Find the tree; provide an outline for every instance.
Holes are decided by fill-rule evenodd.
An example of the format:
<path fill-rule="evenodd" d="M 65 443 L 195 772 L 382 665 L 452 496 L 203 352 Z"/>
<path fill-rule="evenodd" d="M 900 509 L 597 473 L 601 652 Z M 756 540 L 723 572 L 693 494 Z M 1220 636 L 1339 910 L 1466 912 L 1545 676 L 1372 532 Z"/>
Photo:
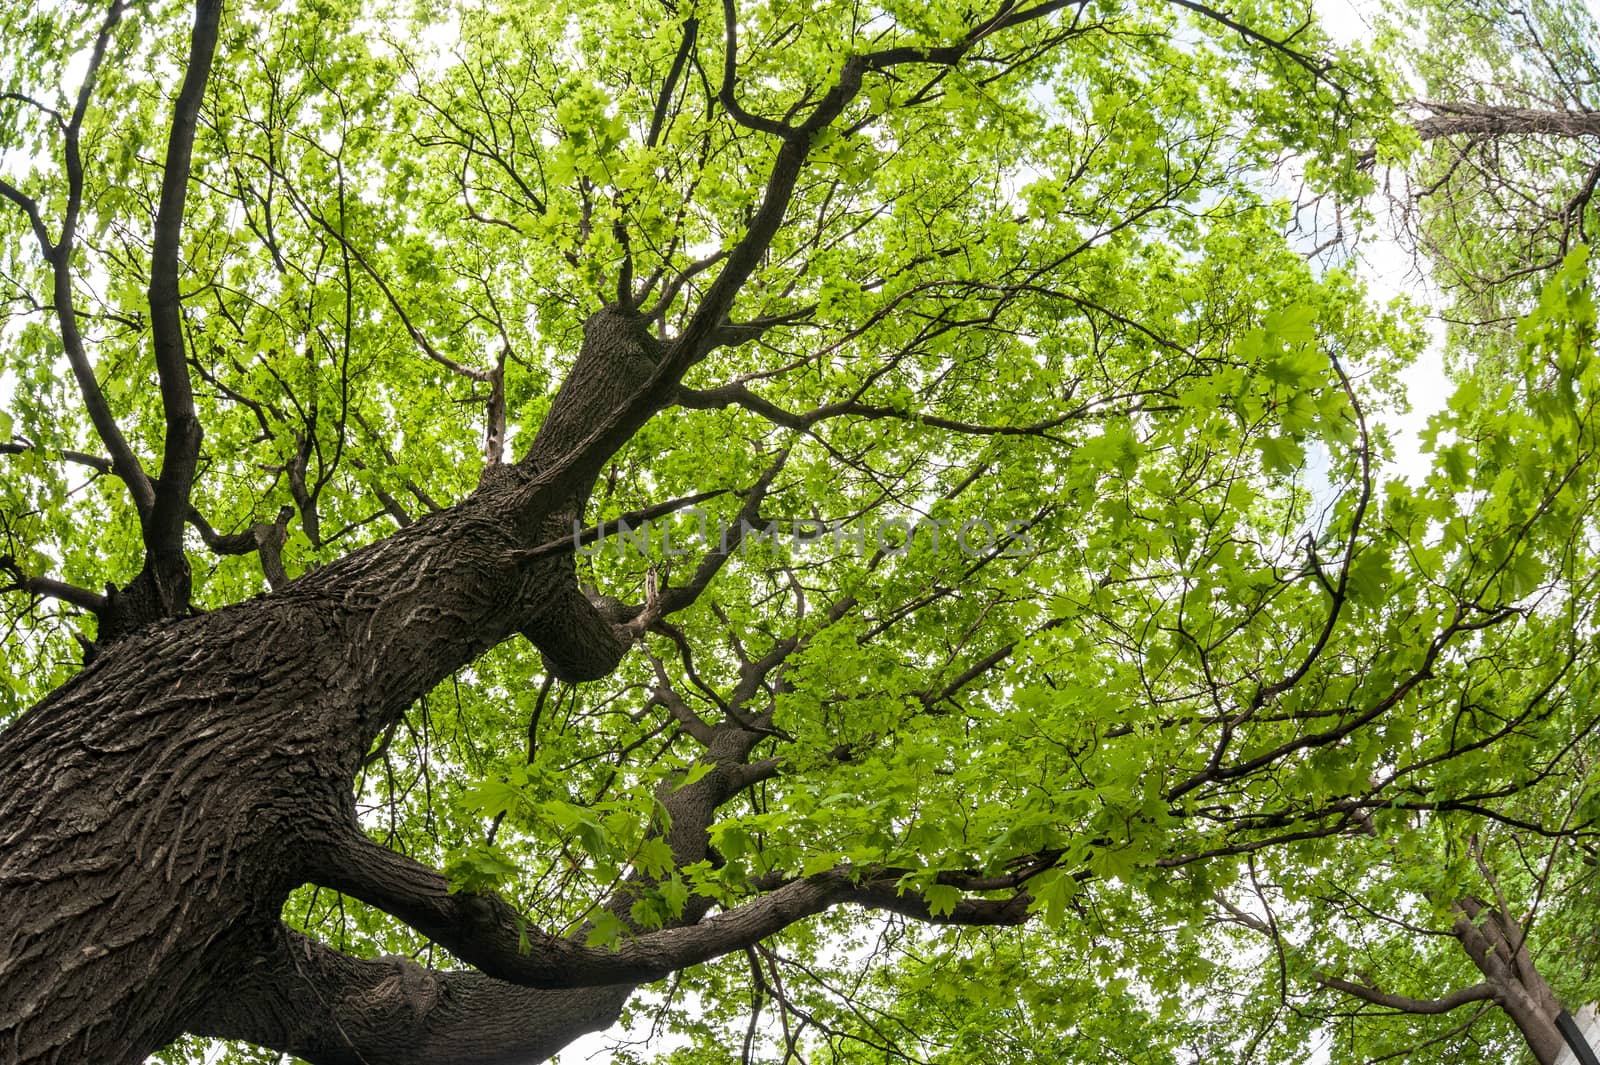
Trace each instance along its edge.
<path fill-rule="evenodd" d="M 1592 668 L 1594 313 L 1579 269 L 1563 274 L 1525 337 L 1529 403 L 1440 443 L 1440 471 L 1423 486 L 1379 482 L 1380 412 L 1419 335 L 1406 315 L 1371 306 L 1350 276 L 1309 268 L 1261 177 L 1289 152 L 1317 187 L 1350 197 L 1370 189 L 1358 147 L 1398 142 L 1380 72 L 1357 54 L 1337 54 L 1296 4 L 1096 4 L 695 7 L 633 3 L 359 10 L 322 0 L 262 10 L 112 4 L 6 13 L 6 276 L 10 356 L 6 495 L 13 716 L 0 737 L 0 1042 L 17 1061 L 138 1061 L 187 1033 L 238 1040 L 319 1062 L 537 1061 L 620 1015 L 638 985 L 668 976 L 714 995 L 793 978 L 877 913 L 960 929 L 1044 921 L 1069 961 L 1098 897 L 1129 888 L 1174 912 L 1203 913 L 1243 874 L 1235 858 L 1282 847 L 1308 861 L 1389 817 L 1476 815 L 1516 775 L 1481 758 L 1511 742 L 1461 700 L 1506 676 L 1548 692 L 1527 726 L 1545 744 L 1578 712 Z M 837 1031 L 794 1014 L 789 1046 Z M 1308 446 L 1328 455 L 1326 485 L 1304 476 Z"/>
<path fill-rule="evenodd" d="M 1557 1021 L 1564 1008 L 1594 1001 L 1594 959 L 1583 930 L 1593 923 L 1586 903 L 1594 860 L 1591 830 L 1570 831 L 1592 800 L 1588 787 L 1578 786 L 1567 809 L 1529 810 L 1527 821 L 1479 826 L 1428 819 L 1402 834 L 1351 839 L 1335 864 L 1311 870 L 1262 861 L 1238 901 L 1221 899 L 1225 921 L 1263 937 L 1278 962 L 1271 970 L 1272 996 L 1286 1003 L 1292 995 L 1320 1028 L 1336 1032 L 1334 1060 L 1420 1059 L 1505 1061 L 1526 1053 L 1545 1065 L 1556 1062 L 1568 1046 Z M 1358 882 L 1348 874 L 1354 867 L 1364 871 Z"/>
<path fill-rule="evenodd" d="M 1593 86 L 1600 33 L 1587 6 L 1567 0 L 1540 0 L 1527 4 L 1424 4 L 1396 7 L 1397 37 L 1408 42 L 1405 61 L 1416 98 L 1410 104 L 1415 132 L 1429 149 L 1414 173 L 1402 177 L 1404 217 L 1415 230 L 1411 235 L 1448 303 L 1439 310 L 1455 331 L 1451 347 L 1460 354 L 1461 369 L 1504 375 L 1515 360 L 1515 324 L 1574 245 L 1594 239 L 1594 193 L 1597 182 Z"/>

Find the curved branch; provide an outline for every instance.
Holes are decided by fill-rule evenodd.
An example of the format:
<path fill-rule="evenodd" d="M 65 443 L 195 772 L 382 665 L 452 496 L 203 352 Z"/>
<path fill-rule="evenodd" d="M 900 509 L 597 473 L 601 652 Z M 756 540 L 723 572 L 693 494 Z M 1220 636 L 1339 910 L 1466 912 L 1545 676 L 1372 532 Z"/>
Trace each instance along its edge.
<path fill-rule="evenodd" d="M 0 178 L 0 197 L 10 201 L 21 210 L 28 220 L 31 229 L 45 256 L 49 258 L 52 253 L 53 245 L 43 220 L 36 200 L 26 194 L 6 180 Z"/>
<path fill-rule="evenodd" d="M 76 227 L 82 203 L 84 176 L 80 147 L 81 130 L 113 32 L 120 23 L 125 7 L 124 0 L 112 0 L 96 37 L 84 78 L 80 84 L 73 110 L 64 130 L 64 162 L 68 180 L 68 194 L 62 222 L 61 236 L 56 244 L 46 250 L 47 257 L 59 256 L 63 268 L 72 252 Z"/>
<path fill-rule="evenodd" d="M 9 186 L 0 187 L 0 191 L 26 212 L 52 274 L 52 297 L 64 351 L 93 427 L 109 453 L 114 470 L 127 486 L 142 521 L 146 519 L 154 502 L 154 487 L 122 432 L 99 385 L 79 328 L 71 275 L 75 229 L 82 201 L 84 177 L 80 146 L 81 129 L 101 64 L 123 12 L 123 0 L 113 0 L 97 35 L 88 67 L 64 134 L 63 161 L 67 177 L 67 197 L 59 240 L 51 244 L 35 203 Z"/>
<path fill-rule="evenodd" d="M 0 556 L 0 569 L 10 574 L 13 580 L 0 591 L 22 591 L 31 596 L 54 598 L 96 613 L 104 609 L 106 604 L 105 597 L 92 591 L 53 578 L 30 576 L 22 572 L 11 555 Z"/>
<path fill-rule="evenodd" d="M 1375 987 L 1317 973 L 1315 978 L 1319 984 L 1355 997 L 1369 1003 L 1404 1013 L 1429 1015 L 1446 1013 L 1469 1003 L 1494 999 L 1494 989 L 1487 983 L 1481 983 L 1457 990 L 1437 999 L 1421 1000 L 1387 992 Z"/>
<path fill-rule="evenodd" d="M 906 65 L 955 66 L 975 47 L 999 31 L 1042 19 L 1074 5 L 1074 0 L 1047 0 L 1025 8 L 1004 0 L 993 15 L 972 26 L 959 42 L 943 48 L 898 47 L 854 55 L 845 61 L 833 86 L 820 98 L 803 123 L 793 126 L 749 114 L 733 98 L 736 73 L 736 13 L 734 0 L 724 0 L 725 36 L 724 77 L 719 101 L 732 117 L 742 125 L 782 138 L 758 206 L 743 237 L 734 247 L 665 362 L 678 375 L 709 352 L 737 297 L 779 230 L 815 137 L 829 127 L 861 93 L 864 75 Z"/>
<path fill-rule="evenodd" d="M 690 16 L 683 22 L 683 34 L 678 51 L 664 81 L 653 113 L 650 127 L 645 141 L 646 147 L 655 147 L 665 127 L 670 104 L 688 57 L 693 50 L 698 38 L 699 22 L 698 17 Z"/>
<path fill-rule="evenodd" d="M 845 902 L 895 912 L 923 921 L 977 925 L 1018 924 L 1026 920 L 1030 896 L 1020 891 L 1003 900 L 963 899 L 951 911 L 935 914 L 918 894 L 899 892 L 897 874 L 881 873 L 857 882 L 849 869 L 839 868 L 788 882 L 744 904 L 690 925 L 646 933 L 622 942 L 617 949 L 587 947 L 537 928 L 500 897 L 453 892 L 448 879 L 432 868 L 354 833 L 339 846 L 326 849 L 314 880 L 388 912 L 490 976 L 516 984 L 547 989 L 616 984 L 636 984 L 659 979 L 679 969 L 743 949 L 794 924 Z M 751 781 L 768 771 L 766 762 L 749 767 Z"/>
<path fill-rule="evenodd" d="M 623 943 L 617 950 L 587 947 L 536 928 L 500 897 L 452 892 L 449 880 L 435 870 L 361 836 L 329 856 L 314 880 L 390 913 L 490 976 L 526 987 L 551 988 L 643 983 L 744 947 L 844 900 L 851 892 L 848 880 L 836 872 L 792 882 L 741 907 L 688 926 L 649 933 Z"/>
<path fill-rule="evenodd" d="M 1192 0 L 1169 0 L 1174 4 L 1219 24 L 1239 34 L 1241 38 L 1264 46 L 1284 56 L 1305 70 L 1318 80 L 1325 80 L 1331 65 L 1325 61 L 1319 61 L 1293 47 L 1290 43 L 1306 26 L 1283 38 L 1274 38 L 1240 21 L 1220 9 Z"/>
<path fill-rule="evenodd" d="M 93 454 L 66 449 L 53 451 L 61 459 L 91 468 L 101 474 L 113 473 L 114 463 L 110 460 Z M 0 443 L 0 455 L 19 455 L 27 452 L 39 450 L 38 445 L 24 439 Z"/>
<path fill-rule="evenodd" d="M 755 115 L 745 110 L 737 99 L 737 30 L 738 16 L 735 0 L 723 0 L 724 30 L 724 55 L 723 76 L 717 100 L 734 121 L 745 128 L 787 138 L 795 132 L 792 127 L 782 122 Z"/>
<path fill-rule="evenodd" d="M 804 413 L 795 413 L 780 407 L 751 390 L 742 381 L 702 391 L 680 386 L 676 398 L 678 405 L 688 409 L 704 410 L 737 406 L 783 428 L 804 431 L 825 420 L 840 417 L 854 417 L 865 421 L 896 420 L 961 434 L 979 436 L 1047 436 L 1050 431 L 1070 422 L 1084 418 L 1092 411 L 1082 406 L 1062 414 L 1023 425 L 993 425 L 965 422 L 919 411 L 904 411 L 850 399 L 822 405 Z"/>

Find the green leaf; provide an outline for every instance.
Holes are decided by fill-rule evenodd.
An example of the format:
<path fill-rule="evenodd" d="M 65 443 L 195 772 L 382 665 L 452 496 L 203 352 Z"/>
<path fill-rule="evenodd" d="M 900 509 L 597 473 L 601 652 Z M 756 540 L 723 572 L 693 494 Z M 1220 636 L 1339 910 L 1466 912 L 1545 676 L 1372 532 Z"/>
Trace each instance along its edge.
<path fill-rule="evenodd" d="M 585 937 L 585 945 L 589 947 L 617 947 L 628 930 L 626 925 L 609 911 L 601 910 L 591 916 L 591 925 Z"/>

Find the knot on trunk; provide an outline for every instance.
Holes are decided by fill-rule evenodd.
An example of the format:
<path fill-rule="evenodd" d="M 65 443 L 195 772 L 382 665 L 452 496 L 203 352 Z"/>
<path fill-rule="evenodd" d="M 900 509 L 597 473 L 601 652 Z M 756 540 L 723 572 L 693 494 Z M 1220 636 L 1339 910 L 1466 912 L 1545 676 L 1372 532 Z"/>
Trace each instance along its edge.
<path fill-rule="evenodd" d="M 164 566 L 157 566 L 148 560 L 139 574 L 121 589 L 107 583 L 105 604 L 99 612 L 95 647 L 102 648 L 157 622 L 187 613 L 189 608 L 190 572 L 186 558 L 181 556 Z M 164 572 L 168 575 L 164 580 L 158 572 Z"/>
<path fill-rule="evenodd" d="M 439 985 L 432 972 L 407 957 L 390 955 L 382 959 L 390 964 L 392 970 L 372 987 L 361 1004 L 366 1012 L 380 1019 L 389 1014 L 402 1011 L 410 1014 L 413 1021 L 420 1022 L 433 1008 L 439 999 Z"/>

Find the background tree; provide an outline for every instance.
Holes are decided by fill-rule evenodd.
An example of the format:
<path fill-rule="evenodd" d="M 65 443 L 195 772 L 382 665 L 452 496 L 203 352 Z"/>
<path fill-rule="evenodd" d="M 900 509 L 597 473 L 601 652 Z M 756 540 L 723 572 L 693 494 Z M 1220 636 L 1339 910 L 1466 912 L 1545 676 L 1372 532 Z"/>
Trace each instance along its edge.
<path fill-rule="evenodd" d="M 637 985 L 666 977 L 713 1002 L 836 983 L 869 911 L 955 928 L 1045 923 L 1062 983 L 1120 979 L 1092 905 L 1121 891 L 1198 918 L 1242 874 L 1234 859 L 1280 847 L 1313 863 L 1349 836 L 1487 802 L 1481 752 L 1506 742 L 1498 719 L 1460 712 L 1463 695 L 1506 675 L 1547 692 L 1526 742 L 1547 743 L 1577 711 L 1592 664 L 1593 310 L 1579 274 L 1564 274 L 1525 337 L 1529 401 L 1442 444 L 1438 474 L 1416 487 L 1377 480 L 1393 374 L 1421 342 L 1406 315 L 1371 307 L 1349 275 L 1314 273 L 1284 238 L 1291 210 L 1265 197 L 1261 176 L 1288 151 L 1334 193 L 1365 192 L 1356 147 L 1389 135 L 1390 100 L 1370 63 L 1334 51 L 1296 5 L 1005 3 L 984 12 L 949 6 L 548 4 L 400 11 L 317 2 L 237 10 L 112 5 L 5 13 L 6 239 L 11 720 L 0 735 L 0 1045 L 19 1061 L 137 1061 L 189 1032 L 334 1062 L 539 1060 L 620 1016 Z M 781 1012 L 786 1054 L 857 1035 L 829 1016 Z M 655 518 L 651 542 L 577 552 L 574 527 Z M 1307 446 L 1330 455 L 1313 485 Z"/>
<path fill-rule="evenodd" d="M 1575 1008 L 1596 998 L 1585 901 L 1592 863 L 1589 720 L 1581 708 L 1538 745 L 1515 740 L 1468 770 L 1482 793 L 1503 800 L 1442 818 L 1430 812 L 1400 836 L 1352 837 L 1342 858 L 1317 866 L 1264 856 L 1222 918 L 1266 936 L 1280 960 L 1256 996 L 1319 1022 L 1318 1037 L 1338 1033 L 1326 1051 L 1355 1060 L 1555 1059 L 1565 1045 L 1552 1020 L 1564 1003 Z M 1539 3 L 1514 5 L 1398 4 L 1388 7 L 1403 79 L 1410 83 L 1412 124 L 1425 150 L 1384 180 L 1407 191 L 1396 214 L 1419 255 L 1419 268 L 1444 296 L 1435 313 L 1447 323 L 1446 358 L 1465 391 L 1422 434 L 1425 448 L 1497 431 L 1498 405 L 1538 408 L 1544 378 L 1526 362 L 1529 310 L 1557 298 L 1548 281 L 1564 265 L 1574 279 L 1585 275 L 1570 253 L 1591 240 L 1594 130 L 1589 120 L 1597 27 L 1584 4 Z M 1518 691 L 1503 675 L 1484 698 L 1463 693 L 1462 713 L 1493 715 L 1513 737 L 1550 712 L 1543 686 Z M 1269 1057 L 1306 1052 L 1291 1026 L 1278 1025 Z M 1496 790 L 1487 783 L 1509 754 L 1519 770 Z M 1592 622 L 1573 615 L 1567 622 L 1592 638 Z M 1488 425 L 1474 425 L 1485 396 Z M 1319 987 L 1339 994 L 1296 999 Z"/>
<path fill-rule="evenodd" d="M 1450 350 L 1458 355 L 1456 371 L 1505 375 L 1516 362 L 1516 323 L 1572 248 L 1595 239 L 1594 192 L 1600 180 L 1600 124 L 1595 121 L 1598 29 L 1588 5 L 1567 0 L 1536 0 L 1530 3 L 1461 4 L 1446 2 L 1390 5 L 1388 27 L 1398 45 L 1415 130 L 1427 150 L 1392 183 L 1410 239 L 1423 258 L 1423 269 L 1445 297 L 1439 313 L 1452 330 Z"/>
<path fill-rule="evenodd" d="M 1592 831 L 1570 829 L 1592 802 L 1592 790 L 1578 786 L 1566 810 L 1541 800 L 1525 822 L 1512 817 L 1488 825 L 1431 816 L 1402 835 L 1351 839 L 1350 850 L 1322 868 L 1284 867 L 1267 857 L 1254 867 L 1237 900 L 1222 899 L 1223 921 L 1257 934 L 1273 959 L 1256 995 L 1302 1015 L 1303 1025 L 1326 1039 L 1333 1060 L 1459 1060 L 1556 1062 L 1568 1047 L 1556 1019 L 1597 997 L 1588 903 L 1594 863 Z M 1282 1041 L 1287 1028 L 1275 1025 L 1262 1033 L 1277 1053 L 1305 1049 Z"/>

